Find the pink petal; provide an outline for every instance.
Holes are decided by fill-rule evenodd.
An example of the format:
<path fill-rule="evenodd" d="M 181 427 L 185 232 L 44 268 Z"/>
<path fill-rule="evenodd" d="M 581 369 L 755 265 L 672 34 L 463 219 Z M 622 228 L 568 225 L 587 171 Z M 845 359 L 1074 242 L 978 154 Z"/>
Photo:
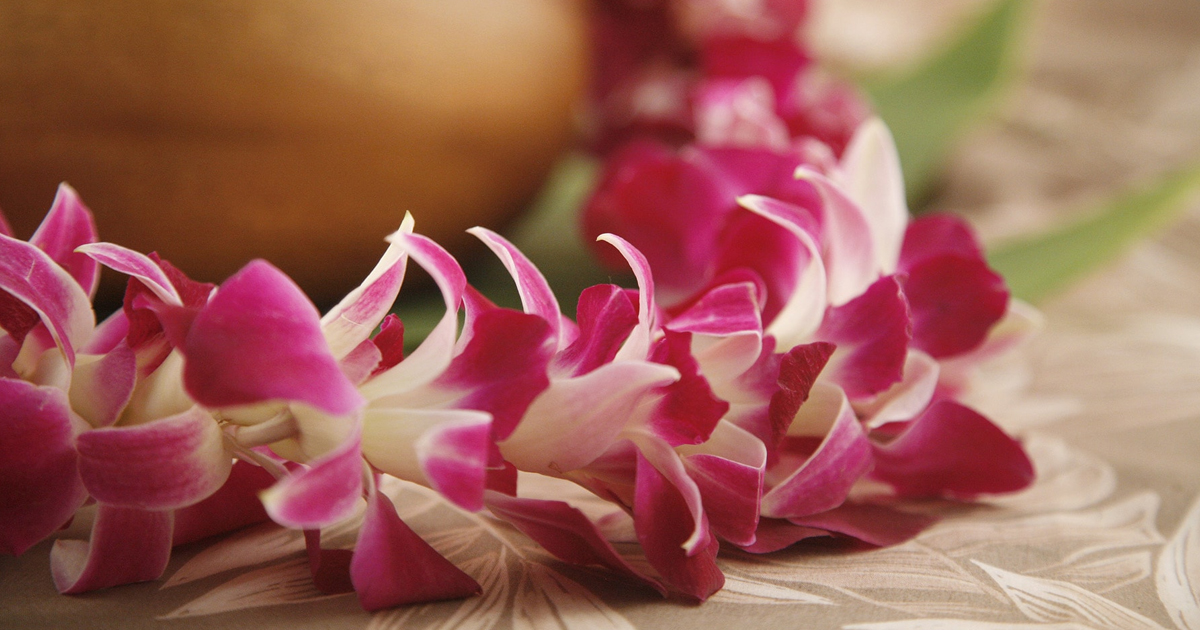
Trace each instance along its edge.
<path fill-rule="evenodd" d="M 122 341 L 126 339 L 129 331 L 129 321 L 123 310 L 118 310 L 113 313 L 97 326 L 87 343 L 82 349 L 83 354 L 105 354 L 111 351 Z"/>
<path fill-rule="evenodd" d="M 407 258 L 396 244 L 391 244 L 375 267 L 359 286 L 348 294 L 321 319 L 321 328 L 335 358 L 340 359 L 368 338 L 391 309 L 398 294 L 405 275 Z M 397 233 L 411 233 L 414 222 L 411 215 L 407 215 Z"/>
<path fill-rule="evenodd" d="M 927 259 L 908 270 L 908 276 L 904 283 L 904 290 L 910 304 L 913 321 L 912 345 L 936 358 L 948 357 L 974 349 L 983 343 L 989 331 L 1008 311 L 1009 294 L 1002 277 L 990 269 L 983 260 L 955 255 L 946 255 Z"/>
<path fill-rule="evenodd" d="M 338 362 L 339 367 L 348 380 L 355 385 L 360 385 L 376 372 L 383 360 L 383 355 L 378 345 L 370 339 L 364 341 L 343 356 Z"/>
<path fill-rule="evenodd" d="M 699 515 L 699 522 L 692 506 L 680 489 L 639 451 L 637 458 L 637 480 L 633 512 L 638 539 L 649 562 L 664 579 L 671 590 L 703 602 L 724 585 L 724 577 L 715 561 L 720 542 L 708 532 L 703 513 Z M 691 542 L 698 530 L 705 533 L 696 544 Z"/>
<path fill-rule="evenodd" d="M 483 508 L 483 493 L 486 487 L 489 452 L 492 441 L 492 423 L 481 418 L 471 418 L 464 421 L 442 422 L 423 433 L 414 445 L 418 463 L 432 487 L 455 504 L 467 510 L 476 511 Z"/>
<path fill-rule="evenodd" d="M 855 401 L 855 408 L 867 429 L 871 430 L 892 422 L 911 420 L 921 413 L 930 403 L 939 384 L 940 363 L 928 355 L 917 350 L 910 350 L 906 359 L 902 380 L 868 401 Z"/>
<path fill-rule="evenodd" d="M 179 306 L 183 304 L 182 298 L 162 268 L 151 258 L 143 254 L 112 243 L 92 243 L 77 248 L 77 251 L 114 270 L 137 279 L 154 293 L 164 303 Z"/>
<path fill-rule="evenodd" d="M 323 549 L 320 545 L 321 532 L 316 529 L 304 530 L 305 544 L 314 585 L 322 594 L 332 595 L 352 592 L 355 590 L 350 573 L 350 568 L 354 552 L 348 549 Z"/>
<path fill-rule="evenodd" d="M 350 574 L 361 605 L 367 612 L 400 605 L 461 598 L 480 593 L 482 589 L 478 583 L 439 554 L 407 526 L 399 517 L 392 503 L 384 494 L 375 491 L 368 498 L 367 509 L 350 566 Z"/>
<path fill-rule="evenodd" d="M 97 429 L 80 434 L 77 442 L 80 476 L 91 495 L 101 502 L 117 506 L 154 510 L 176 509 L 198 502 L 218 490 L 228 477 L 232 463 L 231 457 L 225 450 L 222 432 L 209 414 L 197 407 L 181 414 L 139 425 Z"/>
<path fill-rule="evenodd" d="M 580 377 L 555 382 L 532 403 L 522 421 L 508 439 L 499 445 L 505 458 L 522 470 L 552 475 L 586 466 L 610 447 L 624 428 L 625 420 L 650 391 L 679 379 L 679 373 L 672 367 L 640 361 L 617 361 L 602 366 Z"/>
<path fill-rule="evenodd" d="M 72 409 L 94 427 L 109 426 L 116 422 L 132 395 L 137 375 L 137 361 L 133 352 L 125 343 L 121 343 L 102 356 L 80 355 L 72 375 L 69 393 Z"/>
<path fill-rule="evenodd" d="M 908 513 L 885 506 L 848 502 L 835 509 L 820 514 L 790 519 L 793 524 L 824 530 L 852 537 L 869 544 L 877 546 L 889 546 L 908 541 L 940 519 L 934 516 Z"/>
<path fill-rule="evenodd" d="M 713 433 L 711 439 L 700 445 L 679 448 L 689 476 L 696 484 L 700 492 L 705 512 L 713 531 L 721 538 L 739 545 L 753 544 L 759 519 L 759 503 L 762 495 L 766 450 L 761 442 L 745 431 L 727 422 L 722 422 Z"/>
<path fill-rule="evenodd" d="M 768 327 L 768 332 L 778 339 L 780 347 L 790 348 L 806 340 L 818 327 L 823 317 L 827 301 L 827 284 L 825 267 L 812 231 L 813 226 L 807 222 L 804 215 L 793 206 L 771 198 L 754 195 L 744 195 L 737 201 L 745 208 L 783 227 L 798 240 L 802 248 L 798 267 L 802 269 L 797 283 L 778 314 Z"/>
<path fill-rule="evenodd" d="M 1018 441 L 1010 437 L 983 416 L 969 408 L 951 401 L 941 401 L 933 404 L 926 412 L 890 443 L 874 447 L 876 466 L 873 477 L 891 485 L 901 496 L 940 496 L 969 499 L 984 493 L 1012 492 L 1026 487 L 1035 479 L 1032 464 Z"/>
<path fill-rule="evenodd" d="M 316 309 L 299 288 L 282 272 L 264 261 L 252 261 L 224 283 L 195 318 L 183 349 L 185 357 L 184 382 L 188 391 L 197 402 L 210 408 L 243 405 L 271 400 L 303 402 L 334 415 L 351 414 L 365 402 L 354 385 L 343 375 L 322 334 Z"/>
<path fill-rule="evenodd" d="M 361 387 L 362 394 L 370 399 L 414 388 L 432 381 L 449 365 L 455 350 L 458 325 L 458 314 L 466 289 L 466 279 L 461 268 L 451 255 L 431 240 L 421 235 L 398 233 L 388 237 L 430 274 L 441 291 L 446 310 L 440 321 L 408 358 L 389 370 L 380 373 Z"/>
<path fill-rule="evenodd" d="M 816 451 L 796 465 L 786 457 L 770 471 L 768 481 L 772 487 L 763 496 L 761 510 L 763 516 L 774 518 L 799 517 L 826 511 L 843 503 L 854 483 L 872 468 L 871 447 L 852 409 L 843 397 L 836 419 Z"/>
<path fill-rule="evenodd" d="M 613 360 L 621 345 L 637 324 L 637 312 L 624 290 L 614 285 L 597 285 L 586 289 L 580 295 L 577 311 L 579 331 L 575 340 L 553 360 L 553 373 L 567 376 L 582 376 Z"/>
<path fill-rule="evenodd" d="M 66 396 L 56 388 L 38 387 L 20 380 L 0 378 L 0 407 L 4 410 L 0 430 L 0 553 L 19 554 L 51 534 L 67 522 L 88 496 L 78 476 L 77 459 L 74 447 L 75 435 L 87 427 L 81 421 L 73 420 Z"/>
<path fill-rule="evenodd" d="M 767 444 L 773 447 L 782 439 L 794 421 L 797 413 L 808 399 L 814 383 L 835 350 L 834 345 L 824 342 L 815 342 L 810 344 L 797 346 L 783 354 L 778 373 L 778 391 L 773 394 L 770 401 L 769 414 L 771 433 L 765 436 L 757 435 Z"/>
<path fill-rule="evenodd" d="M 556 343 L 556 350 L 566 347 L 560 332 L 560 323 L 562 316 L 559 304 L 543 275 L 531 261 L 511 243 L 493 231 L 480 227 L 475 227 L 467 231 L 481 240 L 501 261 L 516 283 L 519 295 L 525 312 L 539 316 L 551 325 L 552 337 Z"/>
<path fill-rule="evenodd" d="M 689 475 L 680 453 L 664 441 L 651 436 L 633 435 L 629 437 L 636 446 L 637 458 L 635 462 L 640 480 L 640 463 L 643 459 L 654 467 L 661 476 L 673 486 L 675 495 L 687 506 L 692 527 L 690 535 L 680 545 L 689 556 L 699 553 L 708 542 L 710 538 L 709 524 L 704 512 L 702 499 L 698 485 Z"/>
<path fill-rule="evenodd" d="M 649 358 L 653 362 L 671 366 L 679 370 L 680 378 L 661 390 L 662 397 L 644 419 L 644 428 L 673 446 L 685 444 L 697 444 L 707 440 L 716 425 L 729 409 L 730 405 L 714 395 L 706 379 L 699 372 L 699 365 L 690 353 L 691 334 L 666 331 L 664 337 L 656 342 Z"/>
<path fill-rule="evenodd" d="M 786 125 L 775 112 L 775 96 L 771 85 L 759 75 L 743 79 L 710 79 L 702 82 L 695 97 L 696 135 L 697 142 L 709 146 L 759 148 L 786 150 L 790 144 L 791 139 Z"/>
<path fill-rule="evenodd" d="M 755 285 L 748 281 L 715 286 L 685 310 L 670 320 L 664 327 L 674 331 L 715 336 L 725 336 L 748 332 L 760 332 L 762 328 L 758 295 Z"/>
<path fill-rule="evenodd" d="M 904 232 L 900 257 L 900 269 L 906 271 L 928 259 L 950 254 L 968 258 L 983 259 L 983 249 L 971 227 L 962 219 L 953 215 L 936 213 L 925 215 L 911 222 Z"/>
<path fill-rule="evenodd" d="M 753 544 L 739 546 L 744 551 L 756 554 L 772 553 L 786 548 L 802 540 L 819 537 L 827 537 L 831 534 L 827 530 L 796 525 L 786 520 L 763 518 L 759 524 Z"/>
<path fill-rule="evenodd" d="M 172 515 L 171 511 L 151 511 L 100 504 L 89 541 L 59 540 L 55 542 L 51 552 L 51 571 L 57 591 L 64 594 L 75 594 L 115 586 L 158 579 L 166 568 L 171 551 Z"/>
<path fill-rule="evenodd" d="M 18 302 L 15 308 L 10 299 L 0 299 L 0 322 L 8 331 L 12 315 L 21 312 L 20 304 L 36 312 L 39 318 L 49 329 L 56 343 L 62 350 L 70 365 L 74 364 L 76 348 L 81 347 L 91 335 L 95 322 L 90 299 L 75 279 L 44 252 L 29 243 L 0 235 L 0 295 L 6 294 Z"/>
<path fill-rule="evenodd" d="M 69 185 L 61 183 L 48 213 L 29 241 L 45 252 L 74 278 L 89 296 L 94 294 L 99 282 L 99 267 L 95 261 L 76 251 L 76 247 L 97 241 L 97 230 L 90 210 L 82 203 L 77 194 Z"/>
<path fill-rule="evenodd" d="M 871 228 L 862 209 L 836 184 L 820 173 L 807 167 L 801 167 L 796 174 L 797 178 L 810 182 L 818 191 L 822 199 L 821 238 L 829 281 L 828 288 L 830 302 L 835 305 L 842 304 L 863 292 L 879 275 L 876 249 Z"/>
<path fill-rule="evenodd" d="M 390 314 L 385 317 L 380 325 L 380 331 L 370 340 L 380 351 L 381 357 L 376 367 L 372 372 L 371 377 L 394 367 L 404 359 L 404 326 L 399 317 L 394 314 Z"/>
<path fill-rule="evenodd" d="M 487 492 L 486 503 L 491 512 L 512 525 L 528 536 L 557 558 L 565 562 L 583 566 L 593 565 L 605 567 L 666 594 L 661 585 L 643 574 L 626 562 L 604 537 L 593 522 L 577 509 L 564 502 L 506 496 L 496 492 Z"/>
<path fill-rule="evenodd" d="M 837 349 L 825 370 L 826 376 L 843 388 L 848 396 L 855 399 L 877 394 L 901 380 L 911 334 L 911 327 L 907 303 L 899 281 L 895 276 L 888 276 L 875 282 L 861 295 L 840 306 L 830 308 L 815 336 L 819 339 L 837 344 Z"/>
<path fill-rule="evenodd" d="M 650 266 L 645 256 L 630 243 L 618 236 L 611 234 L 602 234 L 596 239 L 611 244 L 624 257 L 633 272 L 638 284 L 638 323 L 616 356 L 620 358 L 642 359 L 648 356 L 651 341 L 657 328 L 657 306 L 655 302 L 655 288 Z"/>
<path fill-rule="evenodd" d="M 0 235 L 9 236 L 15 238 L 15 235 L 2 210 L 0 210 Z"/>
<path fill-rule="evenodd" d="M 714 266 L 714 277 L 709 286 L 735 282 L 749 282 L 754 283 L 762 305 L 762 320 L 765 324 L 774 321 L 788 302 L 789 298 L 796 289 L 809 259 L 809 250 L 787 230 L 781 230 L 775 222 L 747 210 L 739 209 L 727 221 Z"/>
<path fill-rule="evenodd" d="M 268 516 L 277 523 L 295 529 L 316 529 L 348 518 L 354 511 L 362 494 L 363 484 L 363 460 L 360 449 L 362 441 L 361 427 L 355 426 L 349 438 L 336 448 L 311 463 L 309 467 L 288 476 L 260 495 Z"/>
<path fill-rule="evenodd" d="M 864 213 L 876 250 L 878 267 L 885 275 L 895 272 L 908 220 L 906 194 L 897 151 L 891 135 L 885 124 L 878 118 L 870 118 L 858 126 L 848 144 L 833 178 Z"/>
<path fill-rule="evenodd" d="M 706 38 L 701 51 L 703 69 L 706 76 L 729 77 L 762 76 L 769 80 L 775 92 L 782 96 L 790 91 L 797 72 L 809 62 L 808 57 L 795 42 L 793 37 L 764 35 L 763 30 L 781 29 L 774 33 L 785 33 L 792 29 L 784 30 L 773 20 L 768 20 L 769 26 L 758 24 L 753 27 L 743 26 L 749 32 L 714 34 Z M 794 23 L 801 18 L 796 15 L 805 12 L 804 3 L 790 2 L 782 14 L 791 15 L 789 22 Z M 743 8 L 729 10 L 728 6 L 716 9 L 724 9 L 747 21 L 747 11 Z M 761 15 L 763 11 L 761 3 L 750 11 Z M 715 19 L 709 4 L 709 19 Z"/>
<path fill-rule="evenodd" d="M 233 465 L 228 479 L 216 492 L 198 503 L 176 510 L 174 516 L 173 545 L 178 546 L 269 520 L 258 495 L 276 482 L 275 478 L 262 467 L 237 460 Z"/>
<path fill-rule="evenodd" d="M 494 309 L 481 314 L 474 322 L 474 333 L 462 352 L 458 354 L 431 387 L 457 392 L 461 397 L 448 405 L 458 408 L 485 411 L 493 416 L 492 428 L 496 440 L 503 440 L 510 435 L 534 398 L 549 386 L 547 367 L 554 353 L 556 340 L 548 323 L 540 317 L 506 309 Z"/>

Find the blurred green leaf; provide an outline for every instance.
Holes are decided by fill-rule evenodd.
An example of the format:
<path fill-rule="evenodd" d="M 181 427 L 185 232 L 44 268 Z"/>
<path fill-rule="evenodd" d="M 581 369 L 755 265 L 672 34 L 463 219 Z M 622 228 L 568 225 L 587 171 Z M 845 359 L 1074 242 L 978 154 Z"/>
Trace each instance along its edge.
<path fill-rule="evenodd" d="M 1200 163 L 1166 176 L 1150 185 L 1125 193 L 1110 201 L 1098 212 L 1089 218 L 1052 232 L 997 248 L 989 257 L 989 261 L 1006 279 L 1015 297 L 1036 303 L 1048 297 L 1118 256 L 1136 242 L 1168 224 L 1187 206 L 1186 202 L 1200 189 Z"/>
<path fill-rule="evenodd" d="M 888 79 L 867 80 L 864 86 L 874 101 L 878 113 L 890 127 L 895 138 L 905 176 L 910 203 L 913 207 L 928 193 L 929 185 L 958 135 L 972 122 L 990 109 L 1005 86 L 1011 84 L 1016 55 L 1022 40 L 1026 0 L 998 0 L 955 41 L 902 75 Z"/>

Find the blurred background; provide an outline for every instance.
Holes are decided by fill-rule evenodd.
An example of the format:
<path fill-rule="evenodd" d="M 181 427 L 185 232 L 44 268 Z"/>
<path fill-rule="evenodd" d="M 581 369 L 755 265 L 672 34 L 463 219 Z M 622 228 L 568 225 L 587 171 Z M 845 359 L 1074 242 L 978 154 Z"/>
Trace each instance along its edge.
<path fill-rule="evenodd" d="M 58 181 L 69 181 L 97 216 L 101 238 L 143 251 L 157 251 L 197 279 L 217 282 L 255 256 L 269 259 L 298 281 L 321 307 L 339 298 L 368 272 L 406 210 L 415 213 L 418 228 L 459 254 L 471 255 L 463 228 L 478 224 L 501 227 L 531 204 L 553 166 L 576 144 L 588 78 L 588 8 L 583 0 L 356 0 L 335 3 L 306 0 L 112 0 L 8 0 L 0 5 L 0 204 L 19 237 L 28 237 L 50 204 Z M 930 208 L 968 213 L 991 241 L 1050 228 L 1119 190 L 1196 160 L 1200 153 L 1200 3 L 1193 0 L 1029 0 L 1019 35 L 1018 70 L 942 161 L 927 199 Z M 850 78 L 897 73 L 918 63 L 987 11 L 995 0 L 813 0 L 808 34 L 821 63 Z M 522 226 L 525 241 L 576 239 L 569 220 Z M 588 178 L 576 173 L 573 194 L 541 196 L 541 206 L 576 204 Z M 115 301 L 123 281 L 108 276 L 103 295 Z M 539 264 L 575 264 L 549 251 Z"/>

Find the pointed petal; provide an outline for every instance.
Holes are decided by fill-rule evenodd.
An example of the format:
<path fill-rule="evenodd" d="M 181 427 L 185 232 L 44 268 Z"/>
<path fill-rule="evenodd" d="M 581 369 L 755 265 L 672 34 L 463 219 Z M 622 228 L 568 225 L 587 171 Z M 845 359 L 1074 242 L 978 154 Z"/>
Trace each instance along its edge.
<path fill-rule="evenodd" d="M 350 436 L 337 448 L 311 463 L 310 467 L 286 477 L 261 494 L 261 500 L 269 516 L 279 524 L 296 529 L 314 529 L 329 525 L 349 517 L 355 509 L 362 494 L 363 482 L 363 462 L 360 448 L 362 440 L 361 428 L 356 425 Z"/>
<path fill-rule="evenodd" d="M 45 252 L 71 275 L 89 296 L 94 294 L 99 282 L 99 267 L 96 262 L 85 255 L 76 252 L 76 247 L 97 241 L 97 230 L 90 210 L 84 205 L 75 191 L 65 183 L 61 183 L 48 213 L 29 241 Z"/>
<path fill-rule="evenodd" d="M 637 324 L 637 313 L 626 292 L 616 285 L 597 285 L 585 289 L 579 297 L 577 312 L 579 331 L 573 342 L 555 357 L 552 370 L 556 375 L 579 376 L 586 374 L 612 361 L 623 343 Z"/>
<path fill-rule="evenodd" d="M 779 313 L 769 325 L 767 332 L 777 338 L 780 348 L 790 348 L 807 340 L 818 327 L 824 315 L 827 299 L 827 280 L 825 267 L 820 255 L 820 251 L 812 234 L 800 215 L 787 204 L 770 198 L 754 195 L 744 195 L 737 200 L 741 206 L 783 227 L 798 240 L 807 259 L 799 262 L 803 270 L 795 287 Z"/>
<path fill-rule="evenodd" d="M 66 397 L 60 389 L 36 386 L 19 380 L 3 378 L 0 382 L 0 409 L 4 410 L 0 430 L 0 553 L 19 555 L 66 523 L 88 496 L 79 478 L 74 443 L 76 433 L 87 428 L 81 421 L 73 421 Z"/>
<path fill-rule="evenodd" d="M 891 485 L 901 496 L 939 496 L 968 499 L 980 494 L 1010 492 L 1027 487 L 1035 479 L 1032 464 L 1018 441 L 1010 437 L 983 416 L 968 407 L 949 401 L 938 401 L 894 440 L 885 445 L 874 447 L 876 467 L 872 477 Z"/>
<path fill-rule="evenodd" d="M 73 594 L 115 586 L 157 579 L 166 568 L 171 551 L 172 515 L 171 511 L 151 511 L 100 504 L 89 541 L 67 540 L 56 540 L 51 552 L 51 570 L 56 588 L 60 593 Z"/>
<path fill-rule="evenodd" d="M 446 311 L 440 321 L 408 358 L 387 371 L 382 372 L 362 386 L 361 391 L 370 400 L 396 392 L 409 390 L 432 381 L 449 365 L 455 350 L 458 326 L 458 314 L 466 289 L 466 278 L 456 260 L 447 252 L 431 240 L 421 235 L 398 233 L 388 237 L 430 274 L 442 293 Z"/>
<path fill-rule="evenodd" d="M 178 546 L 269 520 L 258 495 L 276 482 L 275 478 L 262 467 L 238 460 L 233 465 L 229 477 L 219 490 L 202 501 L 175 511 L 172 544 Z"/>
<path fill-rule="evenodd" d="M 249 263 L 224 283 L 195 318 L 183 349 L 185 357 L 184 382 L 189 394 L 199 403 L 211 408 L 251 404 L 271 400 L 299 401 L 339 416 L 352 413 L 364 403 L 356 388 L 341 372 L 322 334 L 316 309 L 295 283 L 275 267 L 261 260 Z"/>
<path fill-rule="evenodd" d="M 350 575 L 360 603 L 365 610 L 372 611 L 395 606 L 467 597 L 482 592 L 480 585 L 439 554 L 406 525 L 398 516 L 394 506 L 384 494 L 375 491 L 368 498 L 367 509 L 350 566 Z"/>
<path fill-rule="evenodd" d="M 815 452 L 795 466 L 785 458 L 769 472 L 768 481 L 772 487 L 763 496 L 761 511 L 763 516 L 774 518 L 798 517 L 823 512 L 843 504 L 853 484 L 872 468 L 871 447 L 849 403 L 843 395 L 833 424 Z"/>
<path fill-rule="evenodd" d="M 697 517 L 693 508 L 680 489 L 639 451 L 637 457 L 637 480 L 633 512 L 637 536 L 648 561 L 664 579 L 671 590 L 703 602 L 724 585 L 724 576 L 714 561 L 720 544 L 708 531 L 702 513 Z M 692 548 L 690 552 L 686 549 L 698 530 L 704 532 L 703 536 Z"/>
<path fill-rule="evenodd" d="M 616 357 L 626 359 L 642 359 L 649 355 L 650 344 L 657 329 L 657 308 L 654 295 L 655 287 L 650 267 L 644 255 L 627 241 L 613 234 L 602 234 L 596 239 L 611 244 L 624 257 L 633 272 L 638 284 L 638 324 Z"/>
<path fill-rule="evenodd" d="M 879 118 L 870 118 L 859 125 L 842 155 L 835 179 L 866 216 L 876 251 L 879 268 L 885 275 L 895 271 L 908 219 L 905 188 L 898 155 L 892 136 L 884 123 Z"/>
<path fill-rule="evenodd" d="M 879 275 L 880 266 L 877 261 L 876 248 L 871 229 L 862 209 L 836 184 L 820 173 L 807 167 L 802 167 L 795 172 L 797 178 L 810 183 L 818 190 L 822 200 L 821 240 L 829 280 L 828 289 L 830 302 L 835 305 L 843 304 L 864 291 Z"/>
<path fill-rule="evenodd" d="M 26 242 L 0 235 L 0 293 L 6 293 L 20 303 L 36 312 L 41 321 L 46 324 L 57 345 L 61 348 L 70 365 L 74 364 L 76 349 L 84 345 L 94 329 L 95 321 L 90 299 L 78 282 L 43 251 Z M 0 309 L 0 318 L 5 317 L 7 309 Z M 0 323 L 8 323 L 0 319 Z"/>
<path fill-rule="evenodd" d="M 550 325 L 557 349 L 565 348 L 565 344 L 560 332 L 560 324 L 562 316 L 559 304 L 546 280 L 538 268 L 518 249 L 511 243 L 496 233 L 483 227 L 476 227 L 466 230 L 478 238 L 499 258 L 515 281 L 524 311 L 541 317 Z"/>
<path fill-rule="evenodd" d="M 616 361 L 602 366 L 584 376 L 555 382 L 532 403 L 515 431 L 500 446 L 502 455 L 522 470 L 552 475 L 584 467 L 610 447 L 624 428 L 626 421 L 633 409 L 650 390 L 672 383 L 680 377 L 678 371 L 669 366 L 639 361 Z"/>
<path fill-rule="evenodd" d="M 130 276 L 140 281 L 165 303 L 177 306 L 183 305 L 182 298 L 162 268 L 148 256 L 122 246 L 110 243 L 92 243 L 77 248 L 77 251 L 116 271 Z"/>
<path fill-rule="evenodd" d="M 368 338 L 391 309 L 399 292 L 405 275 L 407 258 L 397 244 L 391 243 L 381 259 L 363 282 L 348 294 L 321 319 L 321 328 L 335 358 L 342 359 L 359 344 Z M 397 233 L 412 233 L 414 221 L 407 213 Z"/>
<path fill-rule="evenodd" d="M 901 380 L 911 334 L 911 327 L 907 303 L 899 281 L 895 276 L 888 276 L 873 283 L 860 295 L 840 306 L 830 308 L 815 336 L 819 339 L 837 344 L 837 349 L 824 370 L 825 376 L 842 387 L 850 399 L 859 399 L 879 393 Z"/>
<path fill-rule="evenodd" d="M 94 427 L 102 427 L 114 424 L 132 396 L 137 374 L 137 361 L 133 352 L 125 343 L 119 343 L 113 350 L 101 356 L 91 355 L 79 355 L 71 380 L 69 392 L 72 409 Z"/>
<path fill-rule="evenodd" d="M 219 489 L 228 476 L 232 463 L 231 457 L 225 450 L 221 431 L 208 413 L 195 407 L 183 414 L 138 425 L 96 429 L 81 434 L 77 441 L 80 477 L 92 496 L 101 502 L 117 506 L 155 510 L 175 509 L 198 502 Z"/>
<path fill-rule="evenodd" d="M 602 566 L 666 594 L 661 585 L 643 574 L 626 562 L 604 537 L 593 522 L 579 510 L 565 502 L 513 497 L 494 492 L 487 492 L 486 503 L 492 513 L 514 526 L 560 560 L 582 566 L 594 565 Z"/>

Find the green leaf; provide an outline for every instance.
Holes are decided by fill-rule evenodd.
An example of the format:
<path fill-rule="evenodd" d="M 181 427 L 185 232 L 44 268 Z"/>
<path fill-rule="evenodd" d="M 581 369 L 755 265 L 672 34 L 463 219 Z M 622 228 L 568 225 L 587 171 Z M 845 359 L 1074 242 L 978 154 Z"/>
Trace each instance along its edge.
<path fill-rule="evenodd" d="M 927 194 L 932 180 L 956 138 L 972 122 L 990 110 L 1004 87 L 1012 82 L 1016 56 L 1024 31 L 1026 0 L 999 0 L 963 34 L 946 48 L 917 65 L 915 69 L 899 77 L 865 82 L 865 88 L 872 98 L 879 114 L 891 129 L 897 143 L 911 206 Z"/>
<path fill-rule="evenodd" d="M 1127 192 L 1110 201 L 1098 212 L 1086 219 L 1052 232 L 997 248 L 989 257 L 989 263 L 1005 277 L 1014 296 L 1035 303 L 1043 300 L 1117 257 L 1135 243 L 1167 225 L 1187 206 L 1186 202 L 1200 189 L 1200 163 L 1166 176 L 1150 185 Z"/>

